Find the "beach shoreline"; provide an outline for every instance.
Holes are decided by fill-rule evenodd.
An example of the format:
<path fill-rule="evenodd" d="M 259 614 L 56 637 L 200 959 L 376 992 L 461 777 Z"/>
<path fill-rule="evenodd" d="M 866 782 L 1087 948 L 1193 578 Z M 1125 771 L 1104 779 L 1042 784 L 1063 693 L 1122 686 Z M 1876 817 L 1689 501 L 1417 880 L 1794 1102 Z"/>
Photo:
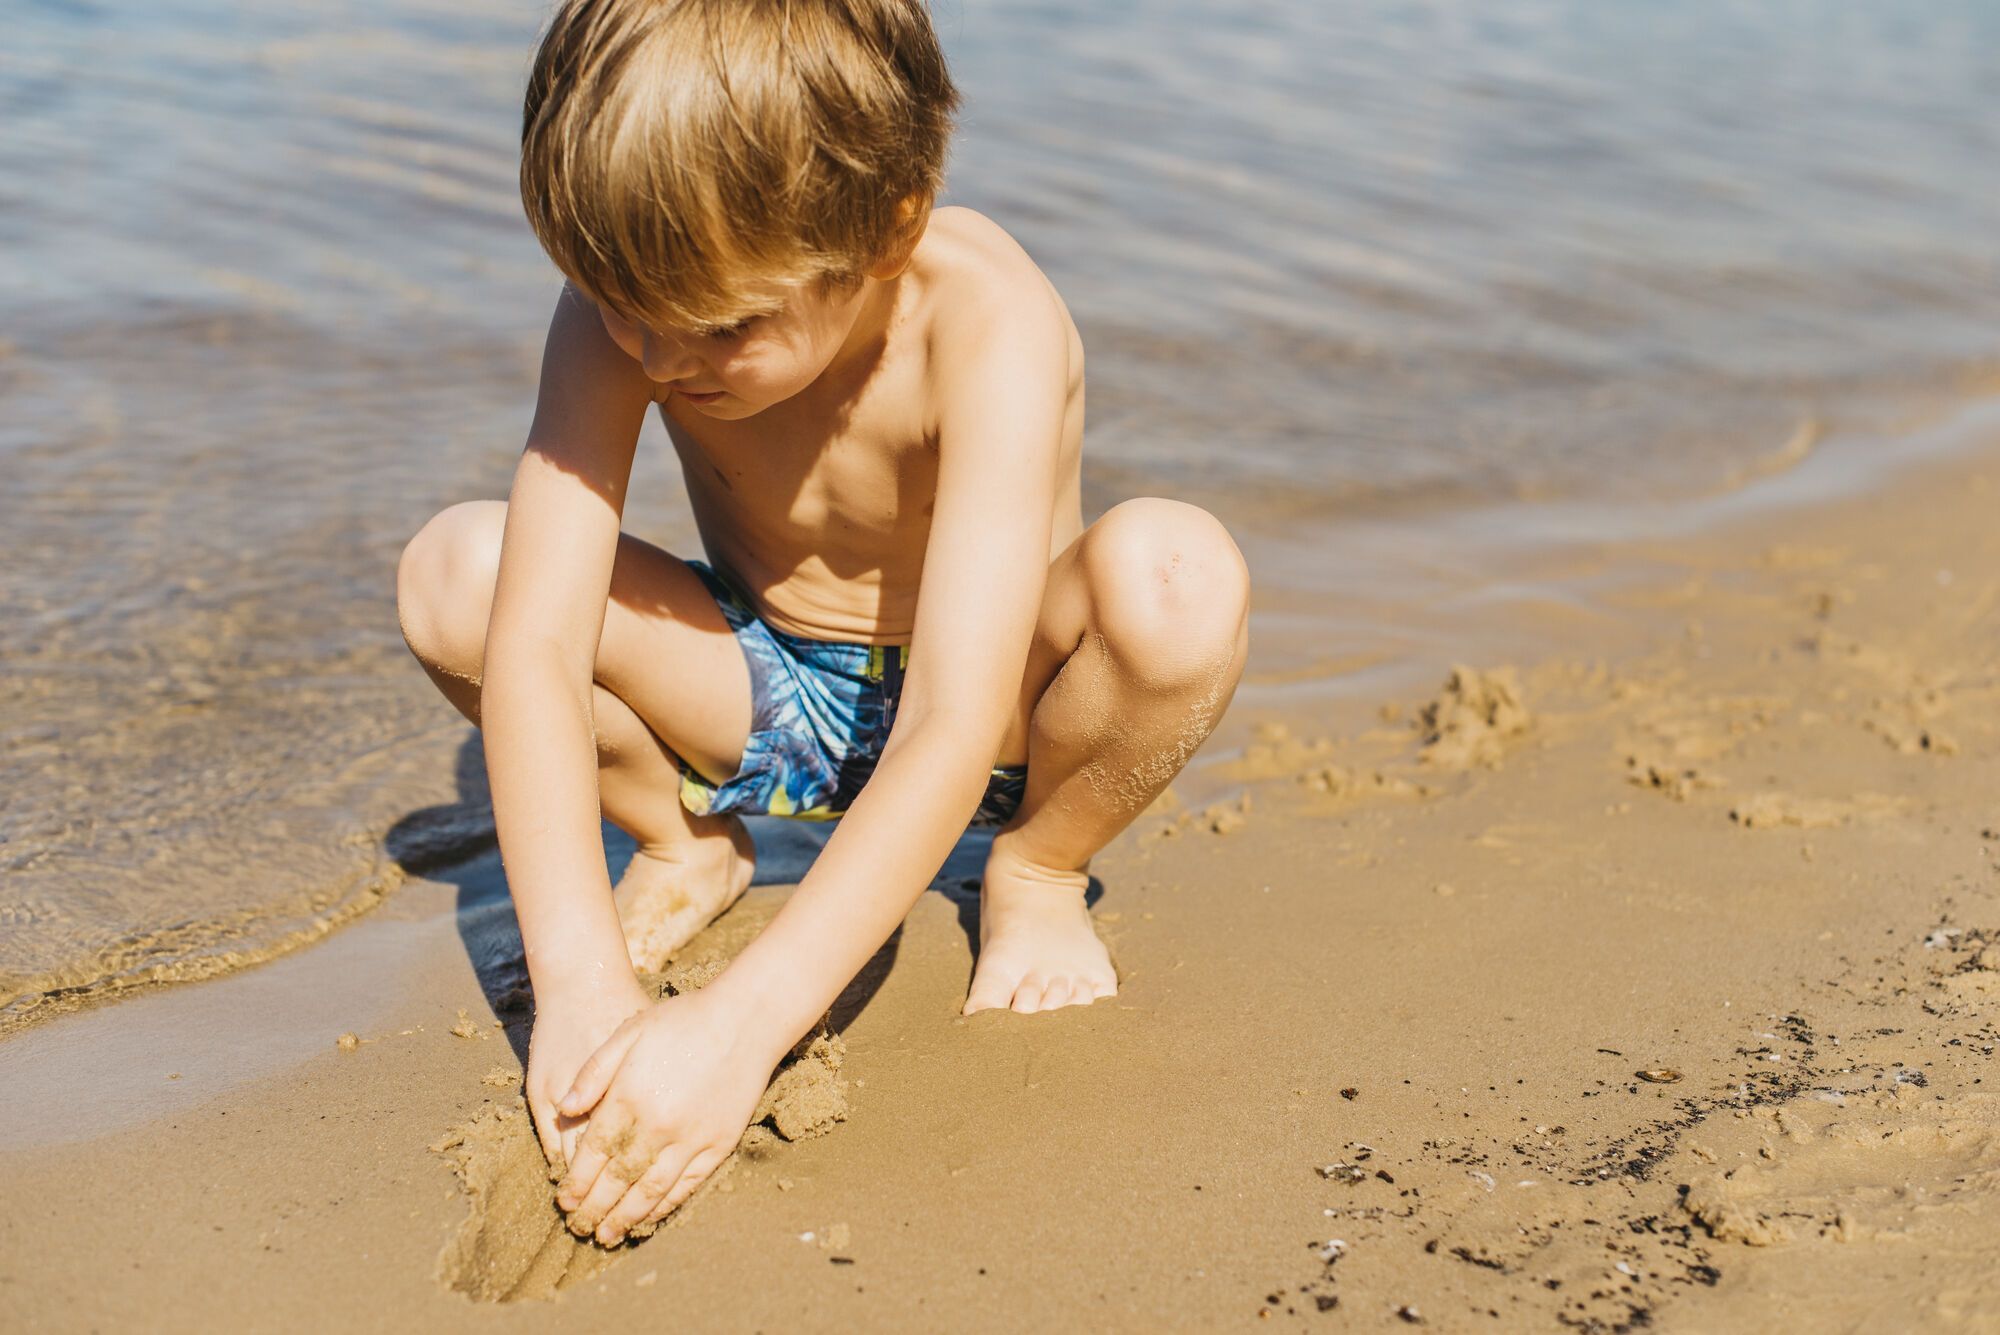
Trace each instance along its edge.
<path fill-rule="evenodd" d="M 1461 644 L 1532 656 L 1543 625 L 1510 640 L 1492 570 L 1539 580 L 1519 541 L 1562 526 L 1566 544 L 1623 541 L 1622 519 L 1676 506 L 1697 517 L 1810 476 L 1846 441 L 1882 431 L 1884 459 L 1911 447 L 1898 422 L 1994 392 L 2000 190 L 1990 189 L 2000 94 L 1982 63 L 1993 16 L 1950 8 L 1917 21 L 1835 4 L 1525 12 L 1490 24 L 1407 3 L 1204 9 L 1155 0 L 1114 10 L 998 5 L 955 11 L 941 33 L 965 106 L 942 196 L 1001 224 L 1048 274 L 1090 350 L 1086 511 L 1144 494 L 1194 499 L 1244 536 L 1260 581 L 1259 666 L 1239 712 L 1313 713 L 1345 696 L 1427 690 Z M 0 718 L 0 1034 L 22 1031 L 104 994 L 228 972 L 323 938 L 491 839 L 461 722 L 411 666 L 394 617 L 393 570 L 410 535 L 450 503 L 505 495 L 533 405 L 544 327 L 561 282 L 522 216 L 518 150 L 523 76 L 549 4 L 299 5 L 234 12 L 118 0 L 24 12 L 0 61 L 0 93 L 20 122 L 0 146 L 16 262 L 0 273 L 0 455 L 9 465 Z M 681 556 L 700 548 L 670 446 L 656 422 L 644 429 L 623 523 Z"/>
<path fill-rule="evenodd" d="M 1207 797 L 1232 786 L 1213 761 L 1247 741 L 1251 716 L 1280 718 L 1366 696 L 1408 692 L 1472 645 L 1489 658 L 1534 655 L 1547 634 L 1573 633 L 1559 604 L 1589 595 L 1600 579 L 1596 564 L 1640 578 L 1645 544 L 1698 539 L 1707 529 L 1847 499 L 1978 447 L 2000 433 L 2000 395 L 1983 391 L 1910 410 L 1881 428 L 1821 434 L 1810 418 L 1766 461 L 1716 489 L 1648 500 L 1584 497 L 1534 501 L 1517 498 L 1412 511 L 1401 507 L 1304 518 L 1280 510 L 1258 521 L 1255 499 L 1237 497 L 1239 538 L 1259 574 L 1259 650 L 1220 735 L 1182 781 L 1182 788 Z M 405 885 L 491 851 L 494 842 L 477 739 L 446 711 L 433 709 L 341 765 L 328 806 L 374 814 L 307 858 L 287 857 L 266 841 L 244 863 L 213 872 L 219 882 L 288 884 L 290 891 L 260 901 L 254 893 L 223 916 L 158 920 L 38 971 L 0 976 L 0 1041 L 61 1016 L 157 989 L 223 977 L 291 955 L 351 926 L 403 894 Z M 405 798 L 403 805 L 345 795 L 376 786 Z M 418 677 L 405 669 L 396 696 L 427 695 Z M 175 849 L 206 869 L 214 850 Z M 32 957 L 34 933 L 22 932 L 13 946 Z M 1327 570 L 1340 571 L 1338 587 L 1328 588 Z M 606 827 L 615 858 L 620 835 Z"/>
<path fill-rule="evenodd" d="M 1447 582 L 1378 667 L 1313 672 L 1328 651 L 1271 603 L 1249 687 L 1209 765 L 1100 859 L 1096 915 L 1124 978 L 1117 1001 L 1038 1017 L 958 1017 L 976 919 L 976 850 L 965 850 L 837 1011 L 846 1119 L 818 1138 L 768 1138 L 663 1234 L 601 1262 L 467 1277 L 465 1257 L 504 1269 L 511 1252 L 464 1246 L 468 1128 L 507 1129 L 526 1016 L 506 1007 L 505 903 L 491 855 L 413 882 L 331 940 L 259 968 L 53 1019 L 0 1042 L 0 1280 L 26 1329 L 356 1326 L 390 1311 L 411 1327 L 485 1330 L 658 1319 L 700 1329 L 1316 1326 L 1743 1330 L 1856 1326 L 1995 1330 L 1990 1236 L 2000 1225 L 2000 1125 L 1992 1060 L 2000 1011 L 2000 643 L 2000 537 L 1989 522 L 2000 448 L 1975 409 L 1969 436 L 1894 474 L 1814 494 L 1824 456 L 1797 465 L 1792 505 L 1732 504 L 1704 530 L 1626 525 Z M 782 903 L 782 886 L 759 886 L 682 958 L 724 960 Z M 482 1303 L 464 1291 L 533 1293 L 553 1273 L 554 1299 Z M 1342 612 L 1390 616 L 1360 589 Z"/>

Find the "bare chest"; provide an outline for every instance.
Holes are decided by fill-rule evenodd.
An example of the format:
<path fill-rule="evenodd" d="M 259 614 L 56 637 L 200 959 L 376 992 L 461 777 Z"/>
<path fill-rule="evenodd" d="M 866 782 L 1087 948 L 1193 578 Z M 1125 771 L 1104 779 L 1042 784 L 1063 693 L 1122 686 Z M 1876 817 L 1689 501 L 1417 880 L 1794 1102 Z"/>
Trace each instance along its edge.
<path fill-rule="evenodd" d="M 816 546 L 906 541 L 912 523 L 928 524 L 937 477 L 937 445 L 916 413 L 861 404 L 844 420 L 815 419 L 795 413 L 768 412 L 746 422 L 699 425 L 667 421 L 698 519 L 721 521 L 769 543 Z"/>
<path fill-rule="evenodd" d="M 869 638 L 906 633 L 934 507 L 938 460 L 935 436 L 914 399 L 887 386 L 830 413 L 788 403 L 737 423 L 664 418 L 679 459 L 694 515 L 708 555 L 751 593 L 768 617 L 801 632 Z"/>

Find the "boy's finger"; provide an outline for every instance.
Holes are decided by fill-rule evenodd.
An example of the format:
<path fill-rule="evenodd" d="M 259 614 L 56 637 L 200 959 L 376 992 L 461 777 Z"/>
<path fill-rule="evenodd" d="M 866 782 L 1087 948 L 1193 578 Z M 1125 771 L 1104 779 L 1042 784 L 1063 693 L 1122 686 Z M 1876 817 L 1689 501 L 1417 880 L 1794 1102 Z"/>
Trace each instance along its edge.
<path fill-rule="evenodd" d="M 612 1246 L 622 1241 L 631 1228 L 648 1217 L 685 1171 L 686 1157 L 677 1147 L 670 1147 L 624 1194 L 604 1217 L 594 1234 L 600 1245 Z"/>
<path fill-rule="evenodd" d="M 590 1124 L 590 1117 L 576 1118 L 566 1117 L 558 1112 L 554 1114 L 554 1125 L 561 1144 L 562 1160 L 565 1172 L 558 1177 L 567 1175 L 567 1166 L 574 1162 L 580 1143 Z"/>
<path fill-rule="evenodd" d="M 639 1030 L 628 1021 L 612 1034 L 584 1064 L 577 1074 L 569 1090 L 558 1102 L 558 1111 L 573 1117 L 588 1113 L 603 1098 L 625 1055 L 636 1040 Z"/>
<path fill-rule="evenodd" d="M 588 1197 L 612 1156 L 614 1133 L 628 1128 L 629 1120 L 616 1108 L 600 1109 L 578 1141 L 571 1157 L 569 1171 L 557 1190 L 557 1204 L 566 1212 L 575 1212 Z"/>
<path fill-rule="evenodd" d="M 546 1159 L 560 1173 L 567 1160 L 560 1133 L 556 1128 L 554 1109 L 541 1100 L 531 1100 L 529 1106 L 536 1135 Z"/>
<path fill-rule="evenodd" d="M 581 1196 L 568 1221 L 570 1231 L 580 1237 L 595 1234 L 603 1220 L 610 1214 L 637 1180 L 641 1179 L 654 1161 L 654 1155 L 636 1146 L 631 1146 L 610 1158 L 596 1176 L 595 1180 Z"/>
<path fill-rule="evenodd" d="M 707 1151 L 690 1161 L 677 1184 L 672 1187 L 645 1218 L 645 1223 L 656 1223 L 664 1219 L 688 1199 L 710 1176 L 726 1156 L 727 1151 Z"/>

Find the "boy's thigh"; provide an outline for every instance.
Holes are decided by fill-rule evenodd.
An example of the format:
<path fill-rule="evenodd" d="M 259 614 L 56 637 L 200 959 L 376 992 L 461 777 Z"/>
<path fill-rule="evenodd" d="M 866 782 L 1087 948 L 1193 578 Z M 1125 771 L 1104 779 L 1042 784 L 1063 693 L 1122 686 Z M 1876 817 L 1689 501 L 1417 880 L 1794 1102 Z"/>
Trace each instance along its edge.
<path fill-rule="evenodd" d="M 682 560 L 640 539 L 621 533 L 594 670 L 595 681 L 624 701 L 655 735 L 684 760 L 708 774 L 730 775 L 738 767 L 751 722 L 751 686 L 743 654 L 706 585 Z M 428 601 L 446 607 L 461 619 L 476 612 L 478 622 L 460 628 L 474 654 L 484 638 L 506 516 L 506 503 L 494 501 L 458 505 L 436 519 L 421 540 L 431 546 L 429 568 L 439 573 Z"/>
<path fill-rule="evenodd" d="M 676 755 L 707 776 L 726 778 L 738 770 L 754 716 L 751 677 L 743 652 L 705 583 L 684 561 L 641 539 L 621 534 L 596 662 L 596 681 L 621 699 Z"/>
<path fill-rule="evenodd" d="M 1050 564 L 1034 635 L 1031 641 L 1019 699 L 994 764 L 1014 769 L 1027 765 L 1032 715 L 1040 700 L 1089 630 L 1090 590 L 1082 556 L 1091 531 L 1087 529 Z"/>

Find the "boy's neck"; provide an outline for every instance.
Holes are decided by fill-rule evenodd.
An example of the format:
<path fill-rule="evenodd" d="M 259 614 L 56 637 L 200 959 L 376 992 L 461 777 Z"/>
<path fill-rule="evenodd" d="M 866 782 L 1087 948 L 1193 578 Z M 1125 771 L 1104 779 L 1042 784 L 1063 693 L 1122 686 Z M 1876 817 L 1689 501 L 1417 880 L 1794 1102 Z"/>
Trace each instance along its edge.
<path fill-rule="evenodd" d="M 878 357 L 883 346 L 903 280 L 908 275 L 906 270 L 890 280 L 864 276 L 859 314 L 841 346 L 815 383 L 828 386 L 843 385 L 852 371 Z"/>

